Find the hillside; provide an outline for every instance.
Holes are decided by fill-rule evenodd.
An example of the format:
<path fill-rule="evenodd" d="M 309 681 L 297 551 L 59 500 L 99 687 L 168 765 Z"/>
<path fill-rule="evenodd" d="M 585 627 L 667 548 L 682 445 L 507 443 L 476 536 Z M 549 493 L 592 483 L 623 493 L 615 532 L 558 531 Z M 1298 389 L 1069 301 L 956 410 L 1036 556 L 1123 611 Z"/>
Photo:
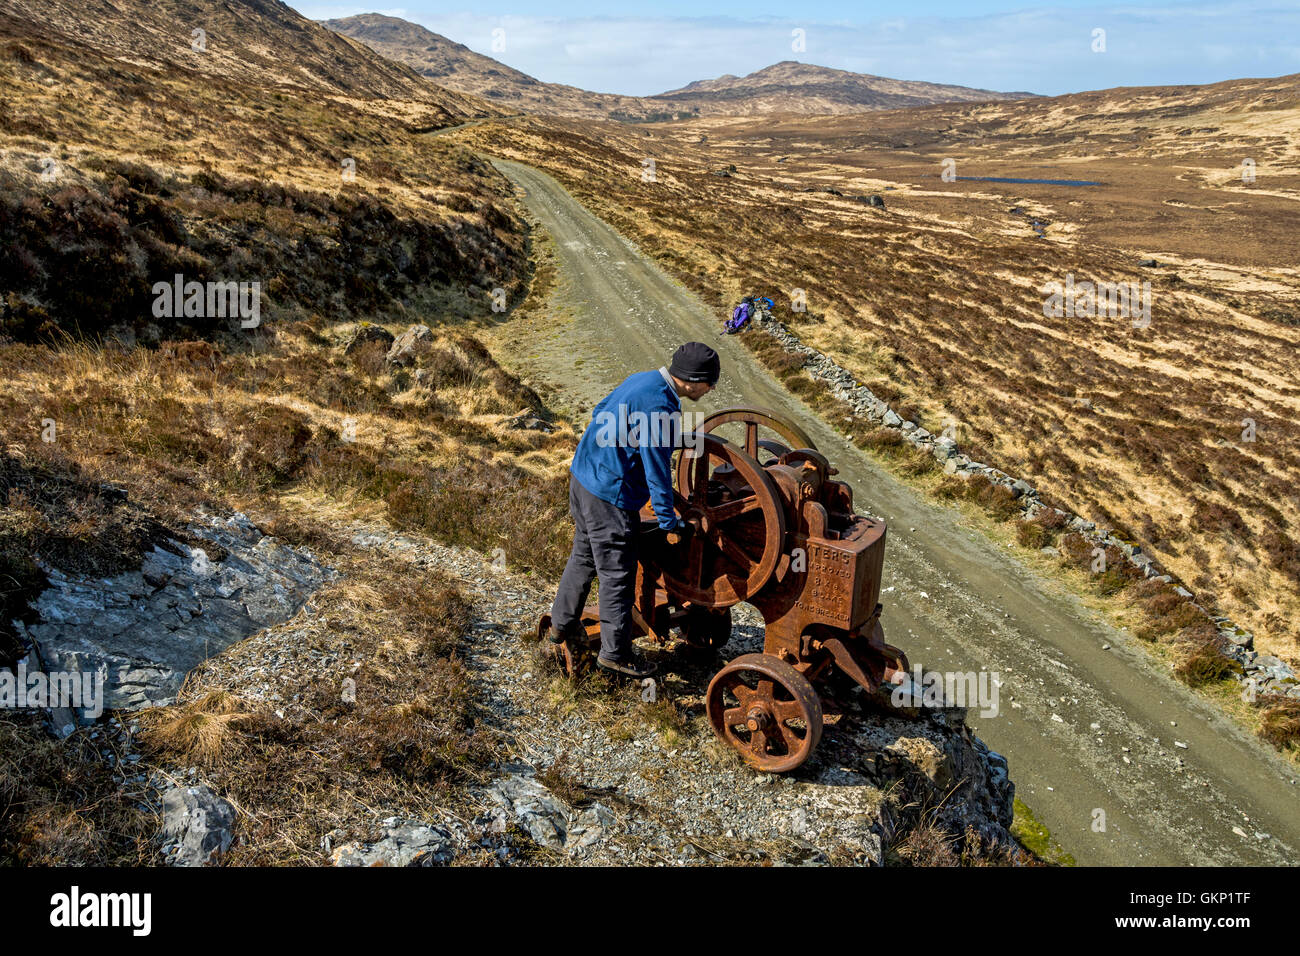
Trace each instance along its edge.
<path fill-rule="evenodd" d="M 940 102 L 980 101 L 1029 96 L 913 81 L 900 81 L 789 61 L 772 65 L 740 79 L 733 76 L 694 82 L 684 88 L 645 98 L 591 92 L 567 85 L 545 83 L 413 23 L 381 14 L 367 14 L 322 22 L 326 27 L 365 43 L 384 56 L 401 63 L 447 87 L 481 96 L 509 110 L 582 119 L 654 120 L 685 116 L 750 115 L 783 112 L 826 114 L 847 113 Z"/>
<path fill-rule="evenodd" d="M 265 0 L 4 3 L 0 23 L 0 656 L 6 695 L 17 672 L 105 677 L 98 709 L 4 699 L 0 711 L 0 865 L 370 865 L 715 862 L 1023 862 L 1011 833 L 1014 791 L 1004 763 L 968 733 L 960 708 L 880 722 L 859 706 L 842 716 L 842 744 L 804 778 L 753 799 L 754 774 L 717 741 L 697 702 L 715 664 L 666 648 L 667 683 L 656 701 L 635 684 L 566 679 L 537 650 L 535 623 L 568 556 L 567 479 L 578 432 L 484 346 L 485 328 L 544 309 L 554 280 L 510 186 L 483 157 L 435 131 L 495 112 L 486 102 L 441 87 Z M 752 619 L 735 633 L 737 654 L 762 641 Z M 706 787 L 698 809 L 677 807 L 681 792 Z M 744 800 L 753 808 L 746 821 L 716 807 Z"/>
<path fill-rule="evenodd" d="M 641 98 L 591 92 L 567 85 L 545 83 L 416 24 L 397 18 L 374 13 L 323 21 L 323 26 L 362 43 L 391 60 L 408 66 L 421 75 L 448 88 L 482 97 L 508 112 L 526 112 L 586 119 L 609 119 L 613 113 L 640 117 L 664 108 Z"/>
<path fill-rule="evenodd" d="M 0 863 L 162 863 L 168 784 L 220 759 L 248 789 L 236 798 L 263 822 L 301 814 L 316 854 L 327 830 L 346 819 L 363 835 L 371 798 L 392 809 L 473 775 L 491 750 L 466 737 L 470 688 L 457 661 L 466 607 L 453 585 L 427 568 L 393 579 L 392 559 L 355 550 L 332 529 L 352 520 L 399 528 L 453 545 L 492 539 L 510 549 L 511 565 L 553 569 L 562 556 L 555 508 L 575 436 L 562 423 L 531 430 L 502 423 L 544 410 L 533 392 L 503 371 L 462 324 L 489 311 L 495 289 L 517 306 L 527 286 L 526 231 L 498 174 L 465 149 L 424 132 L 492 111 L 466 95 L 450 93 L 271 2 L 228 0 L 218 3 L 8 4 L 0 21 L 0 410 L 0 667 L 106 672 L 106 705 L 132 717 L 78 728 L 67 710 L 0 713 Z M 170 707 L 187 672 L 212 654 L 293 620 L 309 597 L 359 668 L 362 706 L 347 715 L 282 709 L 249 697 L 250 671 L 206 701 L 223 710 L 199 736 L 166 732 L 178 717 L 191 731 L 206 721 Z M 350 780 L 307 811 L 298 798 L 322 765 Z M 227 282 L 260 305 L 253 317 L 212 309 L 212 288 Z M 276 841 L 246 821 L 236 828 L 251 860 L 266 862 Z M 209 292 L 161 311 L 157 285 L 170 290 L 178 274 Z M 327 765 L 302 735 L 333 719 L 340 735 Z M 191 24 L 205 23 L 207 51 L 189 50 Z M 395 358 L 388 362 L 393 336 L 418 323 Z M 335 687 L 339 679 L 316 657 L 317 678 Z M 252 770 L 270 749 L 273 774 Z M 317 859 L 291 847 L 285 861 Z M 162 727 L 145 748 L 143 726 Z"/>
<path fill-rule="evenodd" d="M 77 3 L 1 4 L 0 136 L 5 147 L 0 176 L 0 273 L 6 293 L 0 331 L 23 339 L 67 329 L 95 335 L 119 325 L 154 342 L 180 331 L 212 333 L 202 316 L 179 316 L 172 329 L 151 320 L 153 283 L 180 273 L 196 281 L 235 280 L 261 284 L 264 322 L 390 310 L 417 299 L 472 299 L 480 309 L 488 288 L 515 288 L 522 261 L 521 224 L 503 203 L 501 181 L 485 165 L 445 142 L 432 142 L 419 134 L 492 111 L 483 102 L 444 90 L 299 16 L 277 2 L 234 0 L 201 8 L 176 3 L 101 5 L 91 26 Z M 208 25 L 206 51 L 189 49 L 189 30 L 200 20 Z"/>
<path fill-rule="evenodd" d="M 150 5 L 124 0 L 2 0 L 0 16 L 41 26 L 51 41 L 94 50 L 139 67 L 181 69 L 227 81 L 266 87 L 289 86 L 333 95 L 391 99 L 423 104 L 432 112 L 450 119 L 493 114 L 494 108 L 483 102 L 423 81 L 409 68 L 376 55 L 368 48 L 321 27 L 278 0 L 233 0 L 229 3 L 208 3 L 197 0 L 164 0 Z"/>

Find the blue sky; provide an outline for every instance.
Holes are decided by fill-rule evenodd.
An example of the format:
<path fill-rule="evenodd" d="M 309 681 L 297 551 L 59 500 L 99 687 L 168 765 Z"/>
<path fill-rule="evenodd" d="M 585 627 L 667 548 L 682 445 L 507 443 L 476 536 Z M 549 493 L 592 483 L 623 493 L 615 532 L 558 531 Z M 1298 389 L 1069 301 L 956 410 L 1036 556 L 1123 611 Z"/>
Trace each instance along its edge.
<path fill-rule="evenodd" d="M 1248 0 L 1215 3 L 1150 0 L 1129 5 L 1063 0 L 1038 7 L 996 0 L 948 0 L 908 4 L 852 3 L 835 0 L 775 3 L 770 0 L 662 0 L 623 7 L 618 16 L 609 16 L 610 4 L 596 0 L 513 0 L 494 9 L 488 0 L 471 10 L 413 0 L 401 7 L 351 5 L 337 2 L 291 4 L 314 20 L 376 11 L 410 20 L 545 81 L 565 83 L 600 92 L 647 95 L 727 73 L 742 75 L 781 60 L 791 59 L 877 75 L 1000 90 L 1023 90 L 1050 95 L 1119 86 L 1209 83 L 1246 76 L 1273 76 L 1300 72 L 1300 1 Z"/>

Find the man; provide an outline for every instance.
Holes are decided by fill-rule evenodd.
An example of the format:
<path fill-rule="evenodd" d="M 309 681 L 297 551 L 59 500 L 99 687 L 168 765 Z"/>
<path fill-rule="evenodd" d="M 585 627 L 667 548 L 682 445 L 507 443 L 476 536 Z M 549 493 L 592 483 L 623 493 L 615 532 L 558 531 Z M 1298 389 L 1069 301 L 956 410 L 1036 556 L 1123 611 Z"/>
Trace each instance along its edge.
<path fill-rule="evenodd" d="M 552 610 L 551 642 L 584 641 L 581 616 L 594 578 L 598 578 L 601 642 L 597 665 L 614 674 L 639 679 L 652 675 L 656 668 L 633 652 L 632 607 L 634 600 L 640 508 L 650 499 L 661 530 L 683 535 L 692 531 L 675 513 L 670 458 L 674 447 L 680 443 L 680 396 L 696 401 L 713 389 L 721 373 L 718 354 L 702 342 L 688 342 L 675 351 L 670 366 L 629 376 L 593 410 L 592 421 L 579 442 L 570 471 L 570 511 L 575 523 L 574 541 Z"/>

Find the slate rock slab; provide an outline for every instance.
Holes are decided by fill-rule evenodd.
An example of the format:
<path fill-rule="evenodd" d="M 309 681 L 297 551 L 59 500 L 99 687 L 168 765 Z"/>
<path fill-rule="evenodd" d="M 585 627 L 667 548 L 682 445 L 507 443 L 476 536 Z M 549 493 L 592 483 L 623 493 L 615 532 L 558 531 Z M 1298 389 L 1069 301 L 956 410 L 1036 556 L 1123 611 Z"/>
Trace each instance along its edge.
<path fill-rule="evenodd" d="M 536 843 L 574 855 L 597 843 L 612 831 L 616 821 L 613 815 L 603 804 L 595 803 L 580 810 L 572 810 L 536 779 L 523 774 L 513 774 L 495 782 L 487 794 L 507 813 L 512 816 Z"/>
<path fill-rule="evenodd" d="M 455 836 L 446 829 L 414 821 L 393 817 L 382 820 L 383 836 L 373 843 L 351 843 L 339 847 L 331 853 L 333 865 L 343 867 L 424 867 L 448 863 L 458 853 Z"/>
<path fill-rule="evenodd" d="M 172 541 L 146 555 L 140 569 L 108 578 L 66 575 L 52 568 L 45 569 L 51 584 L 32 604 L 40 620 L 25 629 L 46 670 L 105 674 L 103 709 L 135 709 L 172 703 L 189 670 L 235 643 L 266 628 L 287 621 L 325 583 L 337 575 L 309 555 L 262 534 L 242 513 L 226 518 L 206 517 L 188 529 L 199 539 L 213 542 L 212 554 L 226 556 L 214 561 L 203 547 Z"/>

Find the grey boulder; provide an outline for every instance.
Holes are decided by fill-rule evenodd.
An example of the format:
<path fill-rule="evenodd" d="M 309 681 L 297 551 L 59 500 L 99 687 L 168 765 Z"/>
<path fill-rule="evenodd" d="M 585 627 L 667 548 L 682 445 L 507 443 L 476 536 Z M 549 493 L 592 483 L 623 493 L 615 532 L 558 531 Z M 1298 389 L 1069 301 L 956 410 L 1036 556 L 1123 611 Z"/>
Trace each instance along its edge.
<path fill-rule="evenodd" d="M 431 351 L 434 343 L 434 334 L 426 325 L 413 325 L 395 339 L 385 359 L 389 364 L 403 367 L 415 364 L 419 358 Z"/>
<path fill-rule="evenodd" d="M 166 862 L 175 866 L 197 867 L 216 863 L 232 844 L 235 813 L 231 804 L 216 795 L 206 786 L 191 787 L 173 787 L 164 793 L 162 801 L 163 823 L 161 834 L 164 844 L 173 847 Z"/>
<path fill-rule="evenodd" d="M 514 774 L 496 781 L 488 794 L 503 810 L 514 818 L 536 843 L 574 855 L 603 839 L 613 828 L 615 821 L 611 812 L 599 802 L 576 812 L 572 811 L 549 790 L 534 778 L 521 774 Z"/>

